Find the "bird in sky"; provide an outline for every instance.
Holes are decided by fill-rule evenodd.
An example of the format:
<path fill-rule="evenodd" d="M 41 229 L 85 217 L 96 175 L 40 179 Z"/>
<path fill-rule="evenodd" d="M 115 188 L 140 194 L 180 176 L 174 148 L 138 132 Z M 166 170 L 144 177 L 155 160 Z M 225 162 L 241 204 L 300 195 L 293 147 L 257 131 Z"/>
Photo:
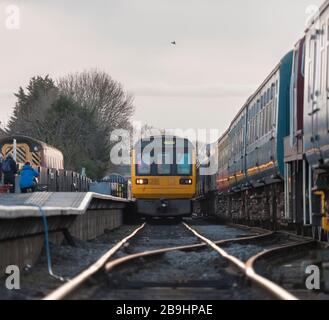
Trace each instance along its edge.
<path fill-rule="evenodd" d="M 172 45 L 176 45 L 176 41 L 172 41 L 171 43 Z"/>

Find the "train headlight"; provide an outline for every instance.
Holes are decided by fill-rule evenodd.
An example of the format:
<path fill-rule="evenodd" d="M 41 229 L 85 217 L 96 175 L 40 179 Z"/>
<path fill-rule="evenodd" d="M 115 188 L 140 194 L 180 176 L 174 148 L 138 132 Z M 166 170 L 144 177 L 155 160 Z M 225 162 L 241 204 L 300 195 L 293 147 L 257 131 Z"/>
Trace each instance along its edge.
<path fill-rule="evenodd" d="M 183 178 L 185 179 L 180 179 L 180 184 L 183 185 L 192 185 L 193 181 L 192 179 L 187 179 Z"/>
<path fill-rule="evenodd" d="M 139 185 L 147 185 L 148 183 L 148 179 L 136 179 L 136 184 Z"/>

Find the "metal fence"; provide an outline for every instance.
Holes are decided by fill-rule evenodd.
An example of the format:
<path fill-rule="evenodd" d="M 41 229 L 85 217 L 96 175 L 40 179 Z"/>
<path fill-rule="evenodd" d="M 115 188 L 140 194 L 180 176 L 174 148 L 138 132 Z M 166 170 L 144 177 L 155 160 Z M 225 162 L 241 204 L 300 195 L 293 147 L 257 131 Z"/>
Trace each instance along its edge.
<path fill-rule="evenodd" d="M 73 171 L 61 170 L 43 168 L 39 168 L 39 173 L 40 175 L 38 179 L 39 180 L 38 187 L 41 190 L 53 192 L 85 192 L 89 191 L 89 185 L 91 184 L 92 180 Z"/>
<path fill-rule="evenodd" d="M 90 191 L 102 194 L 112 195 L 113 196 L 123 198 L 129 198 L 128 181 L 127 179 L 120 175 L 114 174 L 109 176 L 108 176 L 98 182 L 94 182 L 90 184 Z"/>

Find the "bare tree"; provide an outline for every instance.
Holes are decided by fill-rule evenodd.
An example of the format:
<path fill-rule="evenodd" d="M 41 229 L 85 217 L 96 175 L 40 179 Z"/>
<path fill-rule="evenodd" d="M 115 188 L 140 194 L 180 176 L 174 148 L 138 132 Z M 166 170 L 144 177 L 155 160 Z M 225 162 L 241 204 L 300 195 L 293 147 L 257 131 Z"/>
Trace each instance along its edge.
<path fill-rule="evenodd" d="M 107 73 L 96 70 L 91 70 L 80 73 L 70 74 L 62 78 L 58 82 L 58 87 L 61 93 L 72 98 L 80 105 L 88 109 L 95 114 L 101 126 L 109 132 L 117 128 L 124 129 L 130 129 L 130 119 L 134 112 L 133 97 L 123 89 L 123 86 L 118 82 L 112 79 Z"/>

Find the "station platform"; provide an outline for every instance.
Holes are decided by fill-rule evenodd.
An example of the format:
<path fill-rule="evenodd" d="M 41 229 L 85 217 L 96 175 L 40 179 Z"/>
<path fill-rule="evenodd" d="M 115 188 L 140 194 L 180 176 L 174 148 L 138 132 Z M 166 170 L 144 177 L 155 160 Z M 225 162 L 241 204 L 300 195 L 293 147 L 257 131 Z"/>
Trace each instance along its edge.
<path fill-rule="evenodd" d="M 40 206 L 47 216 L 68 215 L 80 215 L 85 213 L 89 209 L 111 209 L 115 205 L 126 204 L 131 202 L 130 200 L 89 192 L 82 193 L 48 192 L 35 192 L 37 193 L 17 194 L 0 194 L 0 219 L 10 219 L 26 217 L 40 217 Z"/>
<path fill-rule="evenodd" d="M 5 270 L 8 265 L 16 265 L 22 268 L 27 265 L 33 266 L 40 255 L 44 244 L 45 232 L 44 217 L 47 221 L 49 240 L 55 244 L 59 244 L 66 240 L 74 244 L 74 239 L 83 240 L 91 240 L 104 233 L 105 230 L 111 230 L 120 227 L 123 223 L 123 218 L 124 212 L 134 203 L 129 200 L 91 192 L 77 193 L 72 193 L 38 192 L 40 193 L 16 194 L 0 194 L 0 277 L 5 275 Z"/>

